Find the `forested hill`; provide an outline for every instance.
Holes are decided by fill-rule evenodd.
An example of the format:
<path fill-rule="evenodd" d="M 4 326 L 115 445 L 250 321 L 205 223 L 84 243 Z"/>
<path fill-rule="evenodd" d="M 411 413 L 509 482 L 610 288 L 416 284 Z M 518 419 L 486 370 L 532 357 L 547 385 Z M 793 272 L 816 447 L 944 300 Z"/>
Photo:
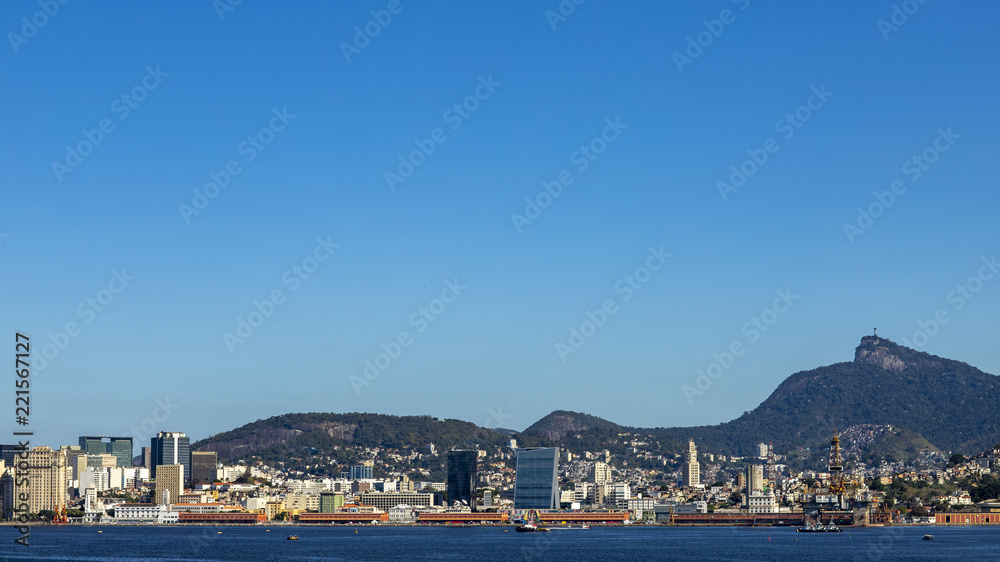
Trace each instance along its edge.
<path fill-rule="evenodd" d="M 963 363 L 910 349 L 881 337 L 867 336 L 856 349 L 853 361 L 835 364 L 791 375 L 758 407 L 734 420 L 721 425 L 653 430 L 657 435 L 675 439 L 693 437 L 710 450 L 731 451 L 740 454 L 752 454 L 757 443 L 773 441 L 776 447 L 785 450 L 802 446 L 811 447 L 829 440 L 834 427 L 844 428 L 860 424 L 888 424 L 902 426 L 916 432 L 938 448 L 967 454 L 980 452 L 1000 442 L 1000 378 Z"/>
<path fill-rule="evenodd" d="M 465 421 L 429 417 L 354 413 L 343 414 L 325 413 L 288 414 L 260 420 L 195 443 L 191 449 L 218 451 L 221 460 L 228 462 L 253 456 L 270 461 L 327 454 L 336 447 L 351 446 L 425 450 L 432 442 L 440 452 L 455 447 L 498 447 L 506 444 L 511 432 L 521 446 L 561 446 L 577 453 L 607 449 L 614 454 L 627 454 L 639 441 L 652 454 L 681 452 L 692 436 L 703 451 L 746 456 L 755 454 L 757 443 L 773 442 L 778 451 L 825 447 L 834 429 L 868 424 L 891 425 L 908 430 L 906 443 L 921 443 L 923 438 L 941 450 L 974 455 L 1000 442 L 1000 378 L 966 364 L 910 349 L 881 337 L 863 337 L 852 360 L 797 373 L 786 378 L 762 404 L 734 420 L 713 426 L 634 429 L 583 413 L 556 410 L 520 433 L 482 428 Z"/>
<path fill-rule="evenodd" d="M 345 446 L 378 447 L 424 450 L 432 443 L 440 450 L 477 445 L 484 447 L 499 446 L 506 443 L 509 437 L 499 432 L 479 427 L 472 423 L 453 419 L 440 420 L 429 416 L 398 416 L 363 413 L 305 413 L 301 414 L 287 414 L 253 422 L 233 430 L 211 436 L 192 445 L 192 451 L 217 451 L 220 459 L 226 462 L 257 456 L 264 460 L 279 460 L 295 457 L 307 456 Z"/>

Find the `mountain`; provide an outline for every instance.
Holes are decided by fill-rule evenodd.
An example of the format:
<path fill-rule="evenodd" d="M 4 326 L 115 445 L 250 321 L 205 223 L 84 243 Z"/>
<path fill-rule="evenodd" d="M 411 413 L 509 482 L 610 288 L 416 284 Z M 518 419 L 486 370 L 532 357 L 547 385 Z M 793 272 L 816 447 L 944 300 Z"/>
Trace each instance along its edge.
<path fill-rule="evenodd" d="M 865 336 L 855 350 L 854 361 L 835 364 L 791 375 L 758 407 L 734 420 L 720 425 L 652 430 L 655 435 L 680 440 L 691 436 L 708 450 L 728 451 L 739 454 L 751 454 L 756 443 L 773 441 L 776 447 L 787 450 L 799 447 L 814 447 L 828 440 L 833 429 L 862 424 L 887 424 L 901 426 L 915 432 L 940 449 L 968 453 L 980 452 L 1000 442 L 1000 379 L 964 363 L 913 350 L 877 336 Z"/>
<path fill-rule="evenodd" d="M 975 454 L 1000 443 L 1000 378 L 966 364 L 910 349 L 878 336 L 865 336 L 855 351 L 853 360 L 793 374 L 784 380 L 762 404 L 732 421 L 712 426 L 653 428 L 629 428 L 588 414 L 559 410 L 551 413 L 519 433 L 503 429 L 486 429 L 464 421 L 429 417 L 352 413 L 346 414 L 324 413 L 288 414 L 257 421 L 195 443 L 191 450 L 216 451 L 225 463 L 254 456 L 267 462 L 306 465 L 328 464 L 334 451 L 352 446 L 397 448 L 425 451 L 432 442 L 440 452 L 455 447 L 500 447 L 513 435 L 521 446 L 562 446 L 573 452 L 608 450 L 616 456 L 629 455 L 638 447 L 655 455 L 683 451 L 690 437 L 706 452 L 755 457 L 758 443 L 773 442 L 778 452 L 810 449 L 815 453 L 827 447 L 834 427 L 845 431 L 857 444 L 857 455 L 862 459 L 875 453 L 907 459 L 926 449 Z M 341 451 L 336 455 L 338 463 L 351 462 L 351 452 Z"/>
<path fill-rule="evenodd" d="M 483 446 L 500 446 L 509 438 L 502 433 L 479 427 L 472 423 L 453 419 L 440 420 L 429 416 L 398 416 L 362 413 L 307 413 L 303 414 L 286 414 L 250 423 L 230 431 L 214 435 L 192 445 L 193 451 L 215 451 L 225 463 L 256 456 L 267 462 L 276 462 L 330 452 L 344 446 L 406 448 L 426 451 L 431 443 L 439 450 L 476 445 Z"/>
<path fill-rule="evenodd" d="M 617 424 L 591 415 L 567 411 L 554 411 L 541 419 L 525 430 L 522 434 L 552 441 L 560 441 L 570 435 L 584 432 L 617 433 L 625 429 Z"/>

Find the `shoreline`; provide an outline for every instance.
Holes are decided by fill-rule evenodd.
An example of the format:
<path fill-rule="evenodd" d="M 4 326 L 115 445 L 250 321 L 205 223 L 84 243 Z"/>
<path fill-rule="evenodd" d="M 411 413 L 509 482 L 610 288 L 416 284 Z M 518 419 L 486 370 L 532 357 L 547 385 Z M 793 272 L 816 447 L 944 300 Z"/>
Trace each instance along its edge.
<path fill-rule="evenodd" d="M 132 527 L 155 528 L 194 527 L 291 528 L 365 528 L 388 527 L 415 528 L 467 528 L 474 527 L 517 528 L 515 524 L 485 524 L 475 523 L 453 524 L 440 523 L 424 524 L 386 523 L 373 524 L 369 523 L 258 523 L 250 524 L 228 523 L 167 523 L 163 524 L 147 523 L 66 523 L 68 524 L 0 522 L 0 526 L 15 527 L 52 527 L 57 528 L 76 527 Z M 590 529 L 603 528 L 738 528 L 795 529 L 800 525 L 755 525 L 697 524 L 679 524 L 659 523 L 637 524 L 591 524 Z M 843 530 L 851 530 L 905 527 L 939 527 L 943 528 L 956 527 L 996 527 L 1000 524 L 966 525 L 941 525 L 932 523 L 922 524 L 903 523 L 891 525 L 841 526 Z M 578 525 L 547 525 L 548 529 L 570 529 L 581 530 Z"/>

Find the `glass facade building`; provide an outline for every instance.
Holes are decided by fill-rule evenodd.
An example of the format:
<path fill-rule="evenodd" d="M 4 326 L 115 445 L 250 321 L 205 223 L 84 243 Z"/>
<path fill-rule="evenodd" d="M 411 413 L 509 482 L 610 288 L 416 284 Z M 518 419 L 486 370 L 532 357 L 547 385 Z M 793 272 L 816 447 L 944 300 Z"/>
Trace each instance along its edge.
<path fill-rule="evenodd" d="M 478 451 L 472 450 L 454 450 L 447 453 L 447 477 L 446 486 L 449 504 L 458 501 L 464 502 L 475 512 L 475 485 L 478 466 Z"/>
<path fill-rule="evenodd" d="M 162 465 L 183 465 L 183 483 L 191 482 L 191 463 L 190 440 L 184 433 L 172 432 L 159 432 L 156 437 L 151 438 L 151 445 L 150 449 L 151 463 L 150 471 L 152 478 L 156 478 L 156 467 Z"/>
<path fill-rule="evenodd" d="M 350 466 L 349 473 L 349 480 L 368 480 L 373 479 L 373 467 L 365 465 L 356 465 L 354 466 Z"/>
<path fill-rule="evenodd" d="M 109 453 L 116 457 L 116 467 L 131 467 L 133 464 L 133 437 L 127 437 L 80 436 L 79 441 L 80 449 L 90 455 Z"/>
<path fill-rule="evenodd" d="M 514 509 L 559 509 L 560 491 L 558 484 L 558 468 L 559 448 L 527 448 L 525 449 L 516 449 L 516 469 L 515 482 Z"/>
<path fill-rule="evenodd" d="M 211 483 L 216 480 L 218 463 L 216 452 L 192 452 L 191 455 L 192 462 L 191 473 L 192 482 L 205 483 Z"/>

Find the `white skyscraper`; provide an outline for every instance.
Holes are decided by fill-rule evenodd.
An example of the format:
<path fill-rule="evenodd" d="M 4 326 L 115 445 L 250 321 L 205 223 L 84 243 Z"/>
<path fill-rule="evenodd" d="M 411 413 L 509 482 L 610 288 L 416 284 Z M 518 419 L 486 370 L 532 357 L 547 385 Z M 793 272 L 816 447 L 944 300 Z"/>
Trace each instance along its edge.
<path fill-rule="evenodd" d="M 686 460 L 683 466 L 683 475 L 684 485 L 691 488 L 701 486 L 700 475 L 700 464 L 697 458 L 697 449 L 693 438 L 689 440 L 689 447 Z"/>

